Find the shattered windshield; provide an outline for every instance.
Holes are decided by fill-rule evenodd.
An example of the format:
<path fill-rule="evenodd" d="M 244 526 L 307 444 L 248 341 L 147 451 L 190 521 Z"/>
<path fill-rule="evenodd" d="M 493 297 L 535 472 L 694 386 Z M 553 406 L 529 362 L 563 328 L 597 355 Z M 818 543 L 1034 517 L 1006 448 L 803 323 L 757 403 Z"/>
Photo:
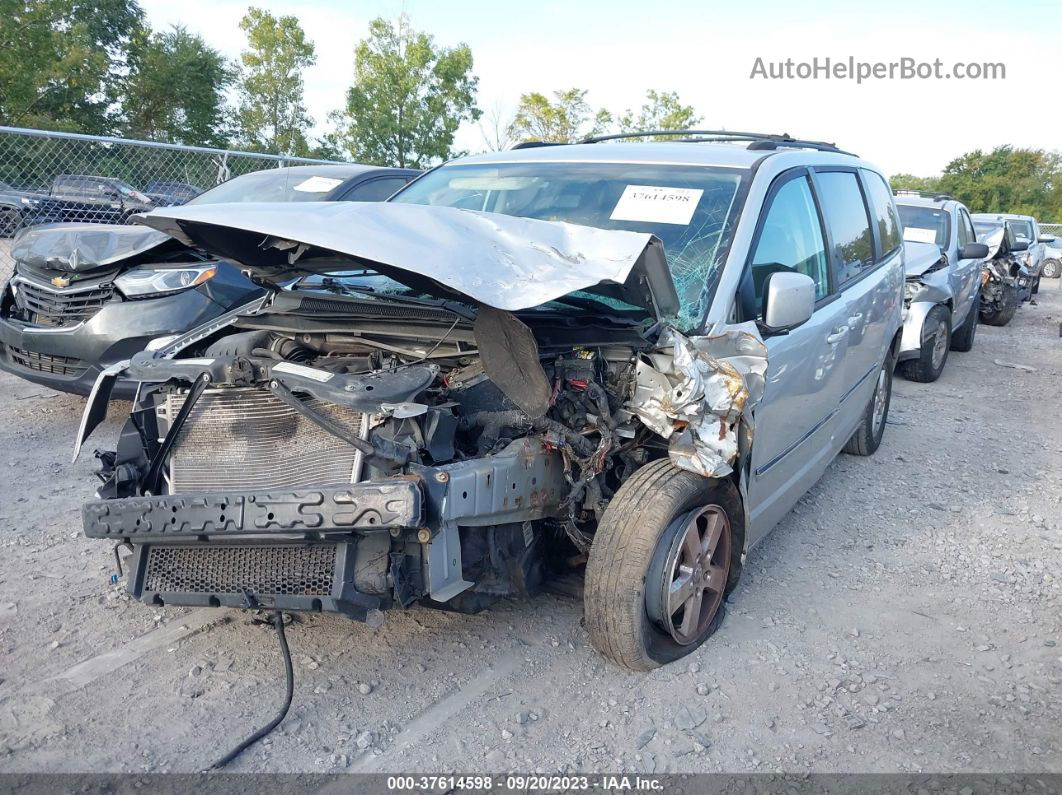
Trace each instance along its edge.
<path fill-rule="evenodd" d="M 934 243 L 939 247 L 946 247 L 949 233 L 949 218 L 947 213 L 939 208 L 898 204 L 897 206 L 904 232 L 904 240 L 911 242 Z"/>
<path fill-rule="evenodd" d="M 559 221 L 606 229 L 651 233 L 663 242 L 680 301 L 679 326 L 691 327 L 700 320 L 728 248 L 738 208 L 738 190 L 746 171 L 734 168 L 617 163 L 544 163 L 475 164 L 444 166 L 415 181 L 390 201 L 451 207 L 553 221 Z"/>

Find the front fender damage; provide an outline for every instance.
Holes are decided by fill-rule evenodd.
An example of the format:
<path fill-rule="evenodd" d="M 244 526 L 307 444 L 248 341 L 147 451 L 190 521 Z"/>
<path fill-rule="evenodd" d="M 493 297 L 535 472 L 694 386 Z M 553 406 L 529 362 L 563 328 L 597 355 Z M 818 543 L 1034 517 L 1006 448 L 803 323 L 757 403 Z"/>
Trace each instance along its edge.
<path fill-rule="evenodd" d="M 767 365 L 767 349 L 754 324 L 748 323 L 703 336 L 687 337 L 669 326 L 661 332 L 656 348 L 647 356 L 637 362 L 635 391 L 628 407 L 646 427 L 669 442 L 669 458 L 677 466 L 705 477 L 726 477 L 734 471 L 739 451 L 739 429 L 743 423 L 751 431 L 751 409 L 762 399 Z"/>

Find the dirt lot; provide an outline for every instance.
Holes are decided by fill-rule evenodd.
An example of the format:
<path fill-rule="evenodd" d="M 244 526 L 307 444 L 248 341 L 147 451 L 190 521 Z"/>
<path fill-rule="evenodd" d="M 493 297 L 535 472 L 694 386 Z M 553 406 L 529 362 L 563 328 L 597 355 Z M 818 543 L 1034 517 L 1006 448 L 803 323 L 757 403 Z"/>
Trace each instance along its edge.
<path fill-rule="evenodd" d="M 1045 281 L 1045 293 L 1005 330 L 981 326 L 973 353 L 953 354 L 942 380 L 928 386 L 897 380 L 890 423 L 882 449 L 870 459 L 840 456 L 820 484 L 752 555 L 719 635 L 685 661 L 644 676 L 608 666 L 586 643 L 579 601 L 551 595 L 470 617 L 422 609 L 392 614 L 378 631 L 337 618 L 312 616 L 288 630 L 296 667 L 295 705 L 280 729 L 233 764 L 235 771 L 482 771 L 1062 771 L 1062 625 L 1059 564 L 1062 559 L 1062 290 Z M 83 401 L 0 375 L 0 545 L 0 771 L 195 771 L 272 716 L 283 695 L 283 672 L 273 635 L 237 611 L 158 610 L 128 600 L 121 586 L 108 583 L 114 565 L 109 545 L 80 538 L 79 505 L 93 490 L 91 454 L 71 466 L 68 455 Z M 126 405 L 118 403 L 95 443 L 110 447 Z"/>

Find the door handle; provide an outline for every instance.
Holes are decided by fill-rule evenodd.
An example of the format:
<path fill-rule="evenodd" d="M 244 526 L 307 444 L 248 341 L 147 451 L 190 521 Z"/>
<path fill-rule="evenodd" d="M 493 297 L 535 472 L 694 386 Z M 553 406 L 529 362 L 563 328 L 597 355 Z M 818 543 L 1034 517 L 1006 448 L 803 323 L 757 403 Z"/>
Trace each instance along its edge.
<path fill-rule="evenodd" d="M 826 338 L 827 343 L 832 345 L 841 341 L 846 335 L 848 331 L 848 327 L 841 327 L 840 329 L 836 329 L 830 334 Z"/>

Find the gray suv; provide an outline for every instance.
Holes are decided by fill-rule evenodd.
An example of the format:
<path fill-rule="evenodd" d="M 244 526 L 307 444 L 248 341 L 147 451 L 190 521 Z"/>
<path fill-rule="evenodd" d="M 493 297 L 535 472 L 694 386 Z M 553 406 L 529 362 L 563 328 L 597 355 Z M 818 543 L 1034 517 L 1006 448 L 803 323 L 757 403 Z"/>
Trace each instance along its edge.
<path fill-rule="evenodd" d="M 988 254 L 988 246 L 979 242 L 968 210 L 962 203 L 943 195 L 928 197 L 901 195 L 896 200 L 904 231 L 906 258 L 904 329 L 898 357 L 901 371 L 906 377 L 919 382 L 934 382 L 944 370 L 949 350 L 967 352 L 972 349 L 978 323 L 979 295 L 983 260 Z"/>
<path fill-rule="evenodd" d="M 890 188 L 876 167 L 833 146 L 773 135 L 684 131 L 685 141 L 617 145 L 602 137 L 567 146 L 537 145 L 456 160 L 428 172 L 382 204 L 171 206 L 145 215 L 144 223 L 246 266 L 264 286 L 304 277 L 311 289 L 272 290 L 258 301 L 103 373 L 88 403 L 77 447 L 105 416 L 108 391 L 120 375 L 142 383 L 115 452 L 100 452 L 103 486 L 82 513 L 86 535 L 131 546 L 128 589 L 148 604 L 327 611 L 379 625 L 385 610 L 419 603 L 475 612 L 501 597 L 534 596 L 548 577 L 585 573 L 585 623 L 593 646 L 622 667 L 644 671 L 689 654 L 716 630 L 747 554 L 821 476 L 838 451 L 870 456 L 884 433 L 902 321 L 904 273 L 902 231 Z"/>

